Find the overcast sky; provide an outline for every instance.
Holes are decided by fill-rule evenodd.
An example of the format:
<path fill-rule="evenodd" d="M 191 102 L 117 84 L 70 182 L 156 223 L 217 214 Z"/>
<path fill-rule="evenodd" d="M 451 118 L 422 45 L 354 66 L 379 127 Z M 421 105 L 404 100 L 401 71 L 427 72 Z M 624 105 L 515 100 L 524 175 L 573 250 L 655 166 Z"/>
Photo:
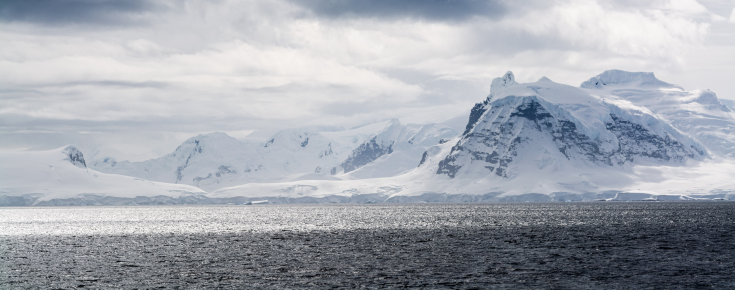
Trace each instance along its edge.
<path fill-rule="evenodd" d="M 556 82 L 575 85 L 608 69 L 654 72 L 659 79 L 691 89 L 712 89 L 720 98 L 735 99 L 735 0 L 711 1 L 677 0 L 643 1 L 624 0 L 574 1 L 373 0 L 161 1 L 129 0 L 0 0 L 0 150 L 49 149 L 73 142 L 92 158 L 110 155 L 119 159 L 142 160 L 171 152 L 180 142 L 196 134 L 219 131 L 241 138 L 255 130 L 266 132 L 293 127 L 331 125 L 350 127 L 391 118 L 417 123 L 434 122 L 465 114 L 488 94 L 490 81 L 511 69 L 519 82 L 531 82 L 545 75 Z"/>

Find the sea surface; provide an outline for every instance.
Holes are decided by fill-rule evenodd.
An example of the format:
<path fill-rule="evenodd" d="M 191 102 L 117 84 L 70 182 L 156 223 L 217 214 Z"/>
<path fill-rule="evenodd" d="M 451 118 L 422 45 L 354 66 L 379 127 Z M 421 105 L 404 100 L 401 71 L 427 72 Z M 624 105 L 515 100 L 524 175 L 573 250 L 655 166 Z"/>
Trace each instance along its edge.
<path fill-rule="evenodd" d="M 468 204 L 272 205 L 231 206 L 163 206 L 0 208 L 0 289 L 62 289 L 81 288 L 104 289 L 117 288 L 128 289 L 177 288 L 181 289 L 304 288 L 416 288 L 501 289 L 735 289 L 735 202 L 591 202 L 582 203 Z"/>

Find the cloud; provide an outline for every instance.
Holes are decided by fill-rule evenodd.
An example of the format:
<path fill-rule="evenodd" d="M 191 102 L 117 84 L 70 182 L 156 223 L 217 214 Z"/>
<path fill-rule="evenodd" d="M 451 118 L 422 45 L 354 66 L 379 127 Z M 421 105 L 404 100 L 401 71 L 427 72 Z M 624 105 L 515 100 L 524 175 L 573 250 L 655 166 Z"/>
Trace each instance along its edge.
<path fill-rule="evenodd" d="M 660 10 L 651 9 L 611 11 L 599 4 L 591 1 L 570 1 L 559 5 L 547 11 L 534 11 L 508 24 L 521 26 L 526 31 L 540 37 L 548 37 L 571 44 L 576 51 L 587 50 L 607 51 L 616 55 L 624 55 L 637 57 L 666 59 L 670 60 L 675 59 L 683 53 L 689 46 L 700 44 L 707 32 L 708 25 L 699 23 L 678 14 L 673 14 Z"/>
<path fill-rule="evenodd" d="M 310 10 L 317 15 L 321 17 L 346 18 L 360 17 L 390 19 L 403 18 L 413 18 L 443 21 L 462 21 L 475 16 L 491 18 L 498 18 L 503 16 L 506 11 L 502 1 L 464 0 L 403 0 L 399 1 L 387 0 L 345 0 L 341 1 L 325 0 L 290 0 L 295 3 Z"/>
<path fill-rule="evenodd" d="M 104 87 L 117 87 L 140 88 L 157 88 L 161 89 L 169 86 L 169 84 L 162 82 L 150 81 L 132 82 L 128 81 L 106 80 L 101 80 L 97 81 L 78 81 L 57 83 L 41 84 L 33 86 L 37 88 L 52 87 L 77 87 L 81 86 Z"/>
<path fill-rule="evenodd" d="M 134 16 L 149 12 L 154 12 L 163 8 L 154 1 L 142 0 L 5 0 L 0 2 L 0 22 L 29 22 L 42 25 L 75 24 L 114 25 L 133 24 Z"/>
<path fill-rule="evenodd" d="M 142 142 L 157 132 L 175 139 L 212 131 L 242 132 L 271 131 L 291 127 L 329 125 L 348 127 L 396 117 L 413 122 L 436 122 L 467 113 L 474 103 L 486 97 L 491 79 L 511 69 L 522 83 L 547 76 L 555 81 L 574 85 L 609 68 L 655 72 L 660 76 L 691 64 L 690 51 L 699 51 L 711 35 L 706 12 L 694 1 L 568 0 L 520 2 L 506 1 L 332 1 L 321 0 L 217 1 L 188 0 L 179 2 L 109 1 L 65 1 L 73 16 L 47 15 L 57 4 L 42 1 L 39 9 L 20 2 L 2 2 L 0 10 L 13 15 L 0 21 L 0 128 L 0 138 L 19 138 L 17 134 L 5 136 L 2 132 L 70 132 L 102 132 L 79 137 L 80 142 Z M 34 147 L 31 139 L 15 147 Z M 114 139 L 114 134 L 143 137 Z M 128 23 L 143 18 L 144 25 Z"/>

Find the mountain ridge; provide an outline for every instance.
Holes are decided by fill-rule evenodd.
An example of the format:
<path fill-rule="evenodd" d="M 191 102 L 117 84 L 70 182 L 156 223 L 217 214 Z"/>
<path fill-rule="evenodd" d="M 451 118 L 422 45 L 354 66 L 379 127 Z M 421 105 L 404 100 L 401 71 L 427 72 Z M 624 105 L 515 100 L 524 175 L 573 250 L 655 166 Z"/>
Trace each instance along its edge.
<path fill-rule="evenodd" d="M 463 133 L 439 124 L 402 124 L 396 119 L 345 130 L 306 128 L 281 130 L 263 142 L 244 142 L 222 133 L 204 134 L 187 139 L 173 152 L 161 158 L 140 162 L 117 161 L 111 158 L 84 160 L 82 152 L 71 145 L 33 158 L 38 165 L 53 159 L 72 175 L 103 175 L 113 184 L 134 189 L 146 184 L 169 191 L 141 187 L 143 191 L 160 193 L 161 202 L 206 203 L 240 203 L 255 200 L 270 200 L 277 203 L 300 202 L 491 202 L 547 201 L 735 199 L 735 183 L 729 175 L 735 171 L 735 114 L 726 101 L 720 101 L 714 93 L 706 90 L 688 90 L 659 80 L 651 73 L 610 70 L 591 78 L 577 87 L 556 83 L 545 77 L 530 83 L 517 83 L 511 71 L 493 80 L 489 95 L 470 109 Z M 22 154 L 0 154 L 0 169 L 10 173 L 1 177 L 0 196 L 11 197 L 39 194 L 46 203 L 51 196 L 97 204 L 108 192 L 132 202 L 133 198 L 118 191 L 105 191 L 104 186 L 86 177 L 80 178 L 96 185 L 91 188 L 67 183 L 59 185 L 64 195 L 49 195 L 52 189 L 40 182 L 23 190 L 5 185 L 15 166 L 22 172 L 51 172 L 47 167 L 24 164 Z M 156 183 L 147 180 L 190 184 L 207 190 L 185 185 Z M 97 192 L 94 199 L 83 197 L 90 192 Z M 104 174 L 95 170 L 134 176 Z"/>

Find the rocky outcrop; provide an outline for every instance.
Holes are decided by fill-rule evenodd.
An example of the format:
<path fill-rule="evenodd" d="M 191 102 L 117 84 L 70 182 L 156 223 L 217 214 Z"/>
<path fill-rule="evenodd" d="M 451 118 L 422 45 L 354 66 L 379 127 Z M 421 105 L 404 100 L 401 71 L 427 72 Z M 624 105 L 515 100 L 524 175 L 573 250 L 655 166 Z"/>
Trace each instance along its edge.
<path fill-rule="evenodd" d="M 70 146 L 65 147 L 62 152 L 67 157 L 64 159 L 70 162 L 76 166 L 82 168 L 86 168 L 86 162 L 82 153 L 82 152 L 72 145 L 68 145 Z"/>
<path fill-rule="evenodd" d="M 353 152 L 341 165 L 345 173 L 350 172 L 367 164 L 374 161 L 384 155 L 393 153 L 393 141 L 388 142 L 387 144 L 376 141 L 378 137 L 374 137 L 368 141 L 362 144 L 356 149 Z"/>

